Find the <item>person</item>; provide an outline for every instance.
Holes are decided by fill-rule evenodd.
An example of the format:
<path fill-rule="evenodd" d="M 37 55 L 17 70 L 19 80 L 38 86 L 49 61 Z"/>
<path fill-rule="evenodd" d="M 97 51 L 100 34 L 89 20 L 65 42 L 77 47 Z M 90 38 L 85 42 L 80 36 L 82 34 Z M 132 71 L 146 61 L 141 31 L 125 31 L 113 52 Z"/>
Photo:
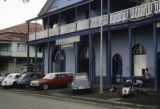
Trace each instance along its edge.
<path fill-rule="evenodd" d="M 149 84 L 151 77 L 151 75 L 148 69 L 149 68 L 146 68 L 144 76 L 147 84 L 148 82 Z"/>

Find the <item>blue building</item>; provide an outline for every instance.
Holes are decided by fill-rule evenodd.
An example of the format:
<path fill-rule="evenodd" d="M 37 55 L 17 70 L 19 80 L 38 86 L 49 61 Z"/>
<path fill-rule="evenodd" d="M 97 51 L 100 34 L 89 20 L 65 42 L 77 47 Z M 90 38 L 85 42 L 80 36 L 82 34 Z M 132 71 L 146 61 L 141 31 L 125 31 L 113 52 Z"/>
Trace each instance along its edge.
<path fill-rule="evenodd" d="M 100 75 L 100 36 L 101 25 L 103 30 L 102 52 L 103 60 L 102 68 L 103 74 L 104 86 L 110 84 L 120 84 L 124 82 L 127 78 L 143 78 L 144 69 L 148 68 L 152 76 L 152 85 L 155 90 L 158 90 L 158 85 L 160 81 L 160 75 L 159 77 L 160 67 L 160 42 L 160 37 L 158 37 L 160 34 L 159 28 L 160 26 L 159 19 L 160 21 L 160 1 L 158 0 L 103 0 L 103 7 L 100 0 L 48 0 L 40 12 L 37 17 L 27 21 L 29 26 L 30 22 L 42 20 L 43 24 L 44 30 L 40 32 L 32 33 L 29 31 L 29 38 L 28 47 L 32 46 L 39 47 L 43 47 L 43 55 L 44 73 L 55 72 L 57 71 L 81 73 L 82 72 L 86 72 L 93 84 L 98 84 Z M 35 61 L 37 58 L 37 54 L 35 54 Z M 104 9 L 101 12 L 101 6 Z M 29 52 L 28 54 L 28 62 L 29 60 Z M 37 61 L 34 62 L 37 64 Z"/>

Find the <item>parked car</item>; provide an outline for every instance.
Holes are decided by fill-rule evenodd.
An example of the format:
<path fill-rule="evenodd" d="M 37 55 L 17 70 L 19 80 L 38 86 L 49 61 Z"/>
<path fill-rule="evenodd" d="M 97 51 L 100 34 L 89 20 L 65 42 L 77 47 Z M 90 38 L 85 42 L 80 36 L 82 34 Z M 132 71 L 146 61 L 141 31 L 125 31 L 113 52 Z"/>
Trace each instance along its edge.
<path fill-rule="evenodd" d="M 76 73 L 74 77 L 74 79 L 71 86 L 72 86 L 72 90 L 74 94 L 76 91 L 83 90 L 90 90 L 91 88 L 91 83 L 88 78 L 87 73 Z"/>
<path fill-rule="evenodd" d="M 1 84 L 5 77 L 4 76 L 0 76 L 0 84 Z"/>
<path fill-rule="evenodd" d="M 42 89 L 46 90 L 50 87 L 61 86 L 66 86 L 70 84 L 72 82 L 73 78 L 73 73 L 67 72 L 57 72 L 55 73 L 49 73 L 45 75 L 42 79 L 35 80 L 30 82 L 30 86 L 38 88 L 42 88 Z"/>
<path fill-rule="evenodd" d="M 28 88 L 31 81 L 34 80 L 42 78 L 42 75 L 38 73 L 32 72 L 27 72 L 22 74 L 21 74 L 20 78 L 19 78 L 17 83 L 18 83 L 19 86 L 23 87 Z"/>
<path fill-rule="evenodd" d="M 8 74 L 3 74 L 5 75 L 1 75 L 0 78 L 0 84 L 1 86 L 2 82 L 4 79 Z"/>
<path fill-rule="evenodd" d="M 11 73 L 13 74 L 8 74 L 4 79 L 2 82 L 2 87 L 12 87 L 13 85 L 13 87 L 17 86 L 17 82 L 20 76 L 20 73 Z"/>

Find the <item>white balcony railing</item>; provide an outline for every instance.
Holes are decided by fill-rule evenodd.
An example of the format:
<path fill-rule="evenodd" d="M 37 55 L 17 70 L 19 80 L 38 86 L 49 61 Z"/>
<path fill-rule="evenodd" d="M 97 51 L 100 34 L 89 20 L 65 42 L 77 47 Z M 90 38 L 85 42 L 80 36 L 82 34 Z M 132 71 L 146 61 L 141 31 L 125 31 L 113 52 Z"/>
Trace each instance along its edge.
<path fill-rule="evenodd" d="M 77 30 L 82 30 L 90 28 L 89 27 L 89 19 L 85 20 L 82 20 L 77 22 Z"/>
<path fill-rule="evenodd" d="M 123 22 L 127 20 L 128 20 L 129 15 L 128 11 L 130 10 L 126 9 L 128 10 L 125 10 L 113 13 L 110 14 L 110 24 L 113 24 Z"/>
<path fill-rule="evenodd" d="M 68 33 L 76 31 L 76 23 L 71 23 L 69 24 L 60 26 L 60 34 Z"/>
<path fill-rule="evenodd" d="M 53 36 L 58 35 L 59 31 L 58 26 L 57 27 L 51 28 L 49 31 L 49 36 Z"/>
<path fill-rule="evenodd" d="M 96 17 L 94 17 L 90 19 L 90 27 L 92 28 L 101 26 L 102 22 L 102 17 L 100 16 Z"/>
<path fill-rule="evenodd" d="M 48 32 L 49 34 L 49 36 L 53 36 L 61 34 L 69 33 L 73 32 L 87 29 L 92 28 L 100 27 L 102 25 L 112 25 L 123 22 L 137 20 L 153 16 L 155 14 L 159 14 L 160 12 L 160 0 L 159 1 L 151 2 L 147 4 L 145 4 L 131 8 L 116 12 L 112 13 L 108 15 L 99 16 L 88 19 L 83 20 L 76 22 L 64 25 L 62 25 L 59 27 L 53 28 L 48 30 L 44 30 L 40 32 L 37 32 L 36 36 L 35 38 L 35 33 L 31 34 L 30 33 L 29 39 L 30 41 L 38 39 L 40 39 L 48 37 Z M 109 21 L 108 23 L 108 19 L 110 19 Z"/>
<path fill-rule="evenodd" d="M 0 56 L 12 56 L 12 51 L 0 51 Z"/>
<path fill-rule="evenodd" d="M 48 30 L 42 30 L 44 31 L 37 32 L 36 37 L 37 35 L 36 39 L 40 39 L 48 37 Z"/>
<path fill-rule="evenodd" d="M 29 36 L 29 41 L 36 40 L 35 35 L 35 33 L 30 33 Z"/>

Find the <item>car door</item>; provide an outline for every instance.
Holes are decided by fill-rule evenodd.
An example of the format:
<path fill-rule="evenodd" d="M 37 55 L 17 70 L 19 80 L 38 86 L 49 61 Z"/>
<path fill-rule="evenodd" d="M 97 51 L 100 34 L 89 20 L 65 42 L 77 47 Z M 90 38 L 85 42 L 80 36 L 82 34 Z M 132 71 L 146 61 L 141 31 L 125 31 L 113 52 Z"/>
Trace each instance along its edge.
<path fill-rule="evenodd" d="M 63 74 L 56 74 L 55 80 L 54 81 L 56 86 L 60 86 L 64 84 L 64 78 Z"/>
<path fill-rule="evenodd" d="M 62 85 L 67 85 L 70 81 L 71 83 L 71 79 L 68 75 L 64 74 L 61 74 L 60 79 L 61 86 Z"/>
<path fill-rule="evenodd" d="M 54 75 L 56 76 L 52 76 L 54 77 L 50 80 L 48 80 L 48 81 L 51 87 L 52 86 L 57 86 L 59 83 L 59 75 L 57 74 Z"/>

